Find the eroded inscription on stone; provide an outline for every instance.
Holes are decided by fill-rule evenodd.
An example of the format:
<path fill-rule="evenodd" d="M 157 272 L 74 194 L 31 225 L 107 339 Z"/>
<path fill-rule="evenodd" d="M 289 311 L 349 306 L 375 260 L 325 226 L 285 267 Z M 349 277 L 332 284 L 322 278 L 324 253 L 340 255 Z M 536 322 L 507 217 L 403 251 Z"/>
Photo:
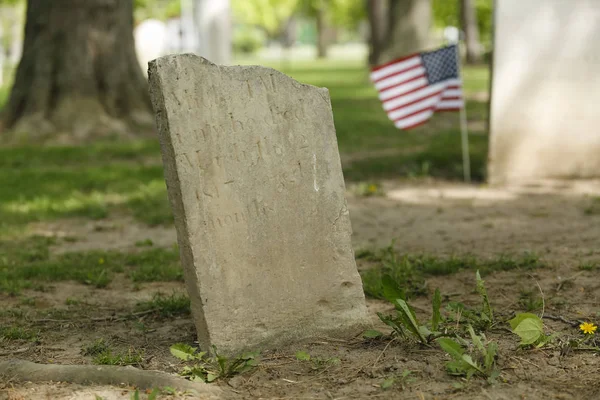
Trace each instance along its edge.
<path fill-rule="evenodd" d="M 261 67 L 223 67 L 191 54 L 161 57 L 150 64 L 149 75 L 153 105 L 156 113 L 169 197 L 174 214 L 187 286 L 201 345 L 204 349 L 213 344 L 227 352 L 259 347 L 270 347 L 311 336 L 355 333 L 367 325 L 364 297 L 350 242 L 351 230 L 328 90 L 301 84 L 274 70 Z"/>

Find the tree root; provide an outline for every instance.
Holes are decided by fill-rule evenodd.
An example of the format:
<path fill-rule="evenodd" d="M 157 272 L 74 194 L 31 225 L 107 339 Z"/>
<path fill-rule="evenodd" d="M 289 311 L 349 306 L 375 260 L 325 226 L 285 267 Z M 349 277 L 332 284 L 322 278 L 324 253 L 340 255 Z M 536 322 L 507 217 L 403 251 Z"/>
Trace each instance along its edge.
<path fill-rule="evenodd" d="M 122 367 L 118 366 L 39 364 L 24 360 L 14 359 L 0 362 L 0 376 L 6 381 L 31 382 L 65 382 L 86 385 L 94 384 L 103 385 L 119 385 L 124 384 L 142 389 L 149 389 L 165 387 L 170 387 L 178 390 L 194 392 L 198 395 L 202 395 L 201 399 L 218 399 L 225 398 L 225 394 L 220 388 L 200 382 L 193 382 L 177 376 L 158 371 L 139 370 L 133 367 Z"/>

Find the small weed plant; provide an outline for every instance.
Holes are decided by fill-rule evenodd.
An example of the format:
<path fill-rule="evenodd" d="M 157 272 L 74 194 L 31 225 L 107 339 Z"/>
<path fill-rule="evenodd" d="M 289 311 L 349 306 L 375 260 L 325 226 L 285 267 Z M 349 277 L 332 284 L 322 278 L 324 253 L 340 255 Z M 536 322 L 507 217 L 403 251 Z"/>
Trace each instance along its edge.
<path fill-rule="evenodd" d="M 476 334 L 472 327 L 468 326 L 467 330 L 470 336 L 471 343 L 460 337 L 455 339 L 449 338 L 441 338 L 437 339 L 439 346 L 453 359 L 446 363 L 446 370 L 450 375 L 465 376 L 469 379 L 475 374 L 488 379 L 491 384 L 500 375 L 500 371 L 496 367 L 497 345 L 495 342 L 487 341 L 484 333 Z M 473 354 L 467 354 L 463 348 L 463 344 L 474 348 Z"/>
<path fill-rule="evenodd" d="M 425 346 L 430 346 L 435 342 L 452 358 L 446 365 L 446 370 L 453 375 L 465 376 L 469 379 L 475 375 L 494 381 L 500 373 L 496 367 L 497 349 L 497 344 L 488 340 L 483 332 L 493 326 L 495 322 L 493 310 L 486 289 L 485 284 L 477 270 L 476 275 L 476 289 L 481 299 L 481 309 L 473 310 L 469 309 L 461 303 L 451 303 L 447 309 L 449 317 L 445 318 L 441 312 L 442 297 L 439 288 L 435 290 L 432 301 L 432 319 L 426 323 L 420 322 L 414 310 L 404 297 L 404 293 L 394 279 L 388 275 L 382 278 L 382 295 L 395 306 L 396 316 L 388 316 L 378 313 L 379 318 L 387 325 L 392 328 L 392 336 L 407 339 L 412 339 Z M 364 338 L 376 338 L 384 335 L 380 332 L 371 330 L 364 333 Z M 464 348 L 472 350 L 469 354 Z"/>
<path fill-rule="evenodd" d="M 308 352 L 304 351 L 299 351 L 295 354 L 297 361 L 307 362 L 311 364 L 311 370 L 323 370 L 332 366 L 339 365 L 341 361 L 337 358 L 324 358 L 311 356 Z"/>
<path fill-rule="evenodd" d="M 212 382 L 218 379 L 229 378 L 238 374 L 246 372 L 255 367 L 258 363 L 258 352 L 252 352 L 246 353 L 234 358 L 228 358 L 218 353 L 217 348 L 213 346 L 213 355 L 200 351 L 196 348 L 183 343 L 179 343 L 170 347 L 171 354 L 177 358 L 188 363 L 179 374 L 195 381 Z"/>

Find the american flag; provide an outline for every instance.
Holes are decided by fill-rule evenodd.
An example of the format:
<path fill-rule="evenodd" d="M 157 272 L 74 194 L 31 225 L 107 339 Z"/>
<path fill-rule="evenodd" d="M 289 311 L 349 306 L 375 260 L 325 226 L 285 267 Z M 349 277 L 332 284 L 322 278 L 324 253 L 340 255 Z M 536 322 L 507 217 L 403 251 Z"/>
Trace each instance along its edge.
<path fill-rule="evenodd" d="M 397 128 L 406 130 L 426 123 L 436 111 L 456 111 L 461 109 L 464 105 L 458 68 L 457 45 L 452 45 L 433 51 L 417 53 L 373 68 L 370 75 L 388 116 L 394 123 Z"/>

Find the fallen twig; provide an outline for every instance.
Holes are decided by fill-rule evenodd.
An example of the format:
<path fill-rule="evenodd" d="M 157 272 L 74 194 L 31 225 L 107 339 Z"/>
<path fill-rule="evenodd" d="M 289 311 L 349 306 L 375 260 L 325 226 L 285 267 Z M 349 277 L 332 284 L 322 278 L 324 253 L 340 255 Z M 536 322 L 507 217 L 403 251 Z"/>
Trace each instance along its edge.
<path fill-rule="evenodd" d="M 27 347 L 23 348 L 7 352 L 0 353 L 0 356 L 8 356 L 12 355 L 19 354 L 26 352 L 31 349 L 29 348 L 31 347 Z"/>
<path fill-rule="evenodd" d="M 388 342 L 373 364 L 372 368 L 374 369 L 382 356 L 390 345 L 390 344 L 396 340 L 396 338 L 393 338 Z"/>
<path fill-rule="evenodd" d="M 564 317 L 560 316 L 547 315 L 543 315 L 542 318 L 556 321 L 560 321 L 572 326 L 572 327 L 576 327 L 582 323 L 582 321 L 579 321 L 569 320 Z"/>
<path fill-rule="evenodd" d="M 90 321 L 97 322 L 102 322 L 109 321 L 114 322 L 119 321 L 123 321 L 134 318 L 151 314 L 160 310 L 158 309 L 152 309 L 139 312 L 126 314 L 125 315 L 117 316 L 114 315 L 106 317 L 88 318 Z M 30 321 L 34 323 L 57 322 L 58 323 L 73 322 L 73 320 L 67 319 L 52 319 L 46 318 L 44 319 L 39 319 Z"/>
<path fill-rule="evenodd" d="M 579 276 L 583 274 L 584 272 L 585 271 L 581 271 L 577 273 L 576 273 L 570 277 L 566 278 L 558 283 L 556 290 L 556 292 L 560 291 L 565 283 L 573 281 Z"/>
<path fill-rule="evenodd" d="M 152 310 L 147 310 L 139 312 L 127 314 L 120 316 L 113 316 L 97 318 L 90 318 L 91 320 L 95 322 L 114 321 L 122 321 L 136 317 L 142 316 L 154 313 L 160 310 L 158 309 L 150 309 Z"/>

